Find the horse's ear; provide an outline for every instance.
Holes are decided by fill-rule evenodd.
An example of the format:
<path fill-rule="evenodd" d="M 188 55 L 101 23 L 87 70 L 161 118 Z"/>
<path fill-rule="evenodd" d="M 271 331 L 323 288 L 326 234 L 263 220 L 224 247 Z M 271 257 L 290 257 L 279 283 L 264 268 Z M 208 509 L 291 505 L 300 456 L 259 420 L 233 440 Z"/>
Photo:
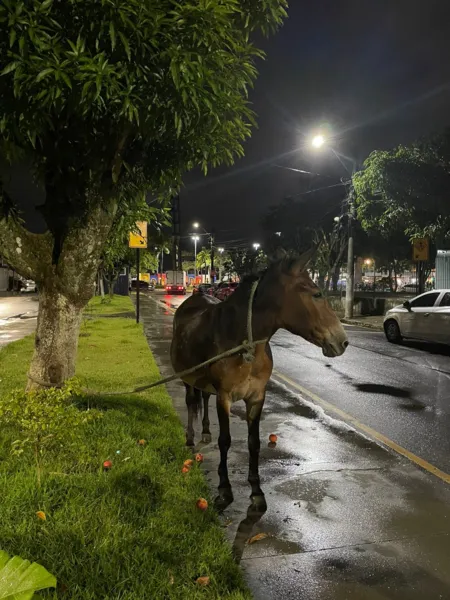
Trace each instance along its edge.
<path fill-rule="evenodd" d="M 302 254 L 295 262 L 292 270 L 299 274 L 307 269 L 308 266 L 315 256 L 317 251 L 317 247 L 312 247 L 307 251 Z"/>
<path fill-rule="evenodd" d="M 270 264 L 271 263 L 275 263 L 280 261 L 287 257 L 287 252 L 281 247 L 279 247 L 267 257 Z"/>

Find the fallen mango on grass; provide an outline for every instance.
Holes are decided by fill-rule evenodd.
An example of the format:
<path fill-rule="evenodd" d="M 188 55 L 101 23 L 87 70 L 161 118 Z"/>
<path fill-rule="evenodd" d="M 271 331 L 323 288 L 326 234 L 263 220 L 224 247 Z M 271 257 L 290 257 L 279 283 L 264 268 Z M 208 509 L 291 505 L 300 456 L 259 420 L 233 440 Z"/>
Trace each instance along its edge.
<path fill-rule="evenodd" d="M 208 503 L 206 499 L 202 498 L 199 498 L 197 501 L 196 505 L 198 509 L 199 509 L 202 511 L 206 511 L 208 507 Z"/>
<path fill-rule="evenodd" d="M 196 581 L 197 584 L 201 586 L 206 586 L 210 584 L 210 577 L 206 576 L 202 576 L 204 577 L 198 577 Z"/>
<path fill-rule="evenodd" d="M 45 512 L 41 511 L 37 511 L 36 514 L 37 517 L 41 520 L 46 520 L 46 516 Z"/>

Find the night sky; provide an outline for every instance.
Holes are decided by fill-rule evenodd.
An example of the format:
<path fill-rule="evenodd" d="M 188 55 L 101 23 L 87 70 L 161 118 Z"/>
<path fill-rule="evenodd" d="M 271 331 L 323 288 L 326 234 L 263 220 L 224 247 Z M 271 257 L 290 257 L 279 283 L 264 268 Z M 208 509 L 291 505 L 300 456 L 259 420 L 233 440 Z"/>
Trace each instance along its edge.
<path fill-rule="evenodd" d="M 361 163 L 372 150 L 409 142 L 422 135 L 439 130 L 450 124 L 450 3 L 445 0 L 320 0 L 313 2 L 290 0 L 289 20 L 277 34 L 262 43 L 268 58 L 258 65 L 260 74 L 250 98 L 258 117 L 258 128 L 245 146 L 246 156 L 229 169 L 215 169 L 206 178 L 196 172 L 185 178 L 185 187 L 181 193 L 181 212 L 185 234 L 191 230 L 190 223 L 198 219 L 206 229 L 216 228 L 218 243 L 228 240 L 257 241 L 261 234 L 261 218 L 269 206 L 280 202 L 285 195 L 297 193 L 304 189 L 305 177 L 293 172 L 275 168 L 273 164 L 301 168 L 338 178 L 346 173 L 330 150 L 312 153 L 305 149 L 307 138 L 321 123 L 328 123 L 333 134 L 333 147 L 341 154 L 352 157 Z M 311 194 L 300 201 L 315 201 Z M 333 179 L 323 179 L 322 184 L 328 184 Z"/>
<path fill-rule="evenodd" d="M 289 18 L 278 33 L 262 43 L 268 59 L 258 64 L 260 73 L 250 97 L 260 125 L 245 145 L 246 155 L 231 168 L 214 169 L 206 178 L 198 172 L 187 174 L 181 194 L 181 213 L 185 247 L 193 247 L 188 237 L 193 221 L 199 221 L 206 230 L 215 229 L 217 245 L 249 244 L 262 239 L 261 220 L 268 207 L 279 203 L 285 196 L 298 194 L 308 186 L 316 187 L 331 184 L 346 174 L 330 148 L 314 153 L 305 144 L 316 129 L 326 122 L 332 134 L 332 147 L 341 155 L 353 157 L 360 164 L 372 150 L 409 142 L 422 135 L 442 129 L 450 124 L 450 4 L 449 0 L 317 0 L 313 2 L 290 0 Z M 40 200 L 41 192 L 34 188 L 19 168 L 11 182 L 11 191 L 16 198 Z M 33 230 L 42 230 L 45 226 L 27 202 L 21 203 L 26 219 Z M 276 168 L 275 164 L 310 170 L 330 177 L 311 179 L 294 172 Z M 298 198 L 302 202 L 315 202 L 313 194 Z"/>

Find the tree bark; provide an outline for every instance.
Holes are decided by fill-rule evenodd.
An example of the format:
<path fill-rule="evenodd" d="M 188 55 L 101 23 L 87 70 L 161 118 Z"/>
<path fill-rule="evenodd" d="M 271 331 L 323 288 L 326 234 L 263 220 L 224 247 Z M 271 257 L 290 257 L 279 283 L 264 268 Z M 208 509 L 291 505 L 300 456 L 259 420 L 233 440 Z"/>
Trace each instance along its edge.
<path fill-rule="evenodd" d="M 24 275 L 35 280 L 39 289 L 39 310 L 34 353 L 29 372 L 28 390 L 62 385 L 64 381 L 74 376 L 79 333 L 83 310 L 93 295 L 102 250 L 112 225 L 116 209 L 115 203 L 111 202 L 109 209 L 104 209 L 100 204 L 92 207 L 83 222 L 71 228 L 64 239 L 56 265 L 52 259 L 53 238 L 50 233 L 39 235 L 31 234 L 19 224 L 11 220 L 0 219 L 0 240 L 2 252 L 11 266 Z"/>
<path fill-rule="evenodd" d="M 30 366 L 27 390 L 38 389 L 42 387 L 60 386 L 66 380 L 72 378 L 75 374 L 75 367 L 78 343 L 78 337 L 81 324 L 83 308 L 74 304 L 63 294 L 53 287 L 48 290 L 45 285 L 40 289 L 39 302 L 39 311 L 35 341 L 35 350 Z"/>

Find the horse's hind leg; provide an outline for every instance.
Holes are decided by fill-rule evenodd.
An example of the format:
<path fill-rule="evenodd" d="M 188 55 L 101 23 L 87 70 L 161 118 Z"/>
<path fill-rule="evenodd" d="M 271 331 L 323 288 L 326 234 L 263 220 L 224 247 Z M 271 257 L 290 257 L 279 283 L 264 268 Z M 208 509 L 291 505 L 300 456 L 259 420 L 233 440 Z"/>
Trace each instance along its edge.
<path fill-rule="evenodd" d="M 203 404 L 203 408 L 202 431 L 202 443 L 210 443 L 212 440 L 210 429 L 209 410 L 209 402 L 210 394 L 202 391 Z"/>
<path fill-rule="evenodd" d="M 195 446 L 194 437 L 195 437 L 193 424 L 196 419 L 198 415 L 199 408 L 201 407 L 201 392 L 189 385 L 185 384 L 186 392 L 186 402 L 188 413 L 188 421 L 186 433 L 186 446 Z"/>

